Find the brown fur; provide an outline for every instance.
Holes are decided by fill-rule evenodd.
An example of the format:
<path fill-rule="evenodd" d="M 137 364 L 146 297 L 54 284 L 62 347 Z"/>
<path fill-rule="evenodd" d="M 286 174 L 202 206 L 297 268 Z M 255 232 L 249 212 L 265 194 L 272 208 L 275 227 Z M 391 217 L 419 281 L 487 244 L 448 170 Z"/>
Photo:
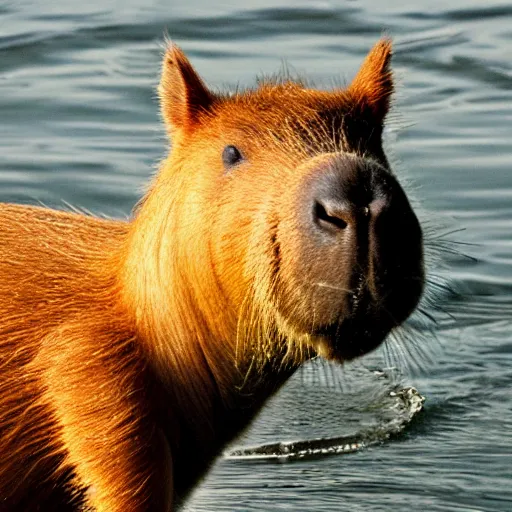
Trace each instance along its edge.
<path fill-rule="evenodd" d="M 391 43 L 382 40 L 372 51 L 349 89 L 326 92 L 315 91 L 291 82 L 262 84 L 257 90 L 224 97 L 209 92 L 181 52 L 174 46 L 165 54 L 160 93 L 164 120 L 173 140 L 173 149 L 130 222 L 102 220 L 88 216 L 33 207 L 0 205 L 0 510 L 76 510 L 83 506 L 97 511 L 168 511 L 181 501 L 225 444 L 244 428 L 263 403 L 299 365 L 324 346 L 313 333 L 316 326 L 331 322 L 345 277 L 331 277 L 331 267 L 320 257 L 307 261 L 298 270 L 293 262 L 304 248 L 297 236 L 298 222 L 292 214 L 296 198 L 315 169 L 339 153 L 359 155 L 380 166 L 387 166 L 380 139 L 392 87 L 389 65 Z M 251 168 L 226 173 L 220 156 L 225 145 L 238 145 Z M 305 285 L 301 275 L 330 281 L 333 290 Z"/>

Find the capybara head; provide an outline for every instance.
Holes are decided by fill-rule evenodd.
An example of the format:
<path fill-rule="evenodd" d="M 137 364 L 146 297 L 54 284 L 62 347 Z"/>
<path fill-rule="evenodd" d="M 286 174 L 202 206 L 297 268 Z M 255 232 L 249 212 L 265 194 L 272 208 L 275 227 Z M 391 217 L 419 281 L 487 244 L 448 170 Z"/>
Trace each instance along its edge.
<path fill-rule="evenodd" d="M 371 51 L 350 86 L 325 93 L 288 79 L 262 80 L 254 90 L 237 91 L 232 94 L 217 94 L 207 88 L 178 47 L 172 46 L 166 52 L 159 91 L 164 121 L 171 136 L 173 148 L 157 180 L 161 189 L 166 183 L 175 193 L 169 219 L 160 233 L 169 240 L 161 245 L 186 260 L 188 282 L 205 310 L 222 296 L 224 313 L 230 311 L 237 324 L 237 337 L 250 344 L 260 344 L 265 354 L 273 342 L 295 357 L 318 354 L 339 360 L 349 360 L 376 348 L 391 330 L 401 324 L 417 306 L 424 284 L 422 230 L 405 194 L 389 166 L 382 147 L 383 122 L 388 111 L 393 85 L 390 67 L 391 43 L 382 39 Z M 218 287 L 222 294 L 208 292 L 210 286 Z"/>

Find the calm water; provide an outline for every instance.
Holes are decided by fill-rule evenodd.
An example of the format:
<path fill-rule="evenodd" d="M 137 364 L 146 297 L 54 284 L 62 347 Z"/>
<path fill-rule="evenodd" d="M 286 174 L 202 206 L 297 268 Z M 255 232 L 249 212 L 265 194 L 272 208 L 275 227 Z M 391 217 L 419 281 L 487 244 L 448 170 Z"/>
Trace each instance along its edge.
<path fill-rule="evenodd" d="M 446 225 L 448 229 L 464 229 L 445 238 L 468 245 L 448 245 L 474 258 L 445 254 L 445 267 L 434 264 L 432 280 L 448 279 L 463 297 L 439 289 L 437 303 L 454 317 L 438 313 L 437 342 L 432 335 L 416 335 L 429 357 L 392 357 L 390 363 L 401 366 L 403 383 L 416 386 L 427 398 L 425 413 L 399 439 L 353 454 L 282 464 L 221 459 L 188 504 L 189 511 L 410 511 L 512 511 L 512 212 L 512 3 L 489 0 L 401 1 L 347 1 L 225 0 L 214 6 L 206 0 L 40 1 L 0 0 L 0 201 L 40 202 L 62 208 L 68 203 L 108 215 L 127 216 L 164 151 L 166 143 L 157 112 L 154 87 L 157 83 L 162 35 L 166 32 L 187 51 L 199 71 L 216 87 L 251 84 L 255 75 L 278 70 L 284 57 L 299 73 L 305 72 L 320 85 L 351 79 L 366 51 L 383 32 L 392 36 L 397 44 L 394 62 L 399 88 L 386 137 L 397 173 L 407 177 L 430 225 Z M 296 377 L 267 408 L 240 445 L 353 433 L 380 420 L 389 384 L 364 368 L 389 364 L 382 351 L 341 372 L 310 367 Z"/>

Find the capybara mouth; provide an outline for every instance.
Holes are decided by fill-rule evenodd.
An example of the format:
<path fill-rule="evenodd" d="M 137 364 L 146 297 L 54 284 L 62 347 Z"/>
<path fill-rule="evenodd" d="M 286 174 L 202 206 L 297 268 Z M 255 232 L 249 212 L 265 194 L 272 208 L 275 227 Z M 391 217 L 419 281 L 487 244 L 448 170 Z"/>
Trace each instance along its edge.
<path fill-rule="evenodd" d="M 347 314 L 342 313 L 330 323 L 314 327 L 310 334 L 312 343 L 318 354 L 330 359 L 341 361 L 348 361 L 364 355 L 374 350 L 381 345 L 393 329 L 400 326 L 409 316 L 416 306 L 421 294 L 419 289 L 409 296 L 409 301 L 407 305 L 400 299 L 404 288 L 412 289 L 418 279 L 410 278 L 394 289 L 388 289 L 386 298 L 379 301 L 372 300 L 371 295 L 365 288 L 359 288 L 356 293 L 348 294 L 351 307 L 351 313 Z"/>
<path fill-rule="evenodd" d="M 344 319 L 339 322 L 328 326 L 324 326 L 316 329 L 312 332 L 311 337 L 315 348 L 319 354 L 326 358 L 341 361 L 348 361 L 364 355 L 376 349 L 385 339 L 395 325 L 391 322 L 379 322 L 372 320 L 367 317 L 362 317 L 357 319 L 353 318 Z"/>

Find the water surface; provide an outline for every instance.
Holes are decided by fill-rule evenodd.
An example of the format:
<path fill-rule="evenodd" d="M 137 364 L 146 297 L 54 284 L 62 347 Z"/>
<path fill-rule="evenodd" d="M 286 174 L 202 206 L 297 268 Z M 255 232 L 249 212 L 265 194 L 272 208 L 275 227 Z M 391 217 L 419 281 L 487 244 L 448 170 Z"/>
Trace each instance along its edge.
<path fill-rule="evenodd" d="M 403 383 L 416 386 L 427 399 L 424 414 L 399 439 L 352 454 L 285 463 L 220 460 L 187 505 L 189 511 L 410 511 L 512 511 L 512 342 L 511 337 L 512 283 L 512 3 L 490 0 L 400 1 L 225 1 L 214 4 L 205 0 L 52 2 L 4 1 L 0 3 L 0 200 L 63 206 L 68 203 L 97 213 L 127 217 L 168 145 L 159 119 L 155 91 L 164 32 L 181 45 L 210 85 L 216 88 L 251 85 L 256 75 L 278 71 L 284 58 L 298 73 L 306 73 L 318 86 L 349 82 L 369 47 L 385 32 L 395 40 L 394 66 L 398 89 L 385 140 L 396 170 L 420 203 L 426 225 L 465 230 L 445 237 L 468 245 L 446 245 L 473 258 L 444 252 L 444 267 L 436 262 L 431 269 L 433 284 L 447 281 L 463 295 L 458 297 L 437 286 L 438 321 L 437 342 L 427 332 L 417 340 L 430 346 L 421 364 L 406 364 L 406 356 L 386 358 L 383 351 L 345 369 L 342 376 L 311 366 L 293 379 L 264 411 L 239 445 L 349 434 L 378 421 L 388 383 L 365 369 L 390 364 L 401 365 Z"/>

